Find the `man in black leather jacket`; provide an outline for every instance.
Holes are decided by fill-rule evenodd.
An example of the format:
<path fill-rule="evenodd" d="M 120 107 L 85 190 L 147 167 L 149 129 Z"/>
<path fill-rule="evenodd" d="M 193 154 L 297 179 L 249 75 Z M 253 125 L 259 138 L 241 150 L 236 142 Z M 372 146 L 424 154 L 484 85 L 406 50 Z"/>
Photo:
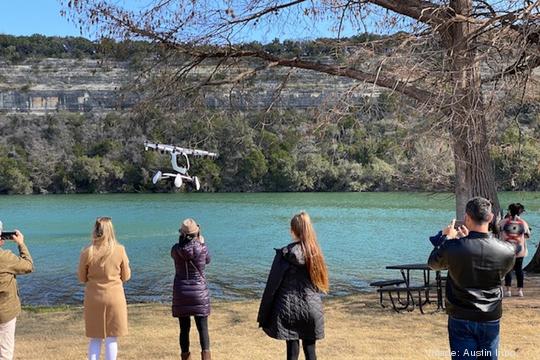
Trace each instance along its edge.
<path fill-rule="evenodd" d="M 456 230 L 453 223 L 443 230 L 446 240 L 432 251 L 428 261 L 430 267 L 435 270 L 449 269 L 446 288 L 446 306 L 449 317 L 448 322 L 449 340 L 452 359 L 497 359 L 499 337 L 500 319 L 502 315 L 502 280 L 507 272 L 511 270 L 514 264 L 516 248 L 511 244 L 493 237 L 487 230 L 493 216 L 491 204 L 486 198 L 476 197 L 467 202 L 464 226 Z"/>

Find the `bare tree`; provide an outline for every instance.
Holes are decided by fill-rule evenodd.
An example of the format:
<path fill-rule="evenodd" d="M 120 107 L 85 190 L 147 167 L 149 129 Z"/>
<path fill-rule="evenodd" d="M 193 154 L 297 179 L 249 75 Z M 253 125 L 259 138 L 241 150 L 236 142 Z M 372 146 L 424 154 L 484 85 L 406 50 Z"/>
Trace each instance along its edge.
<path fill-rule="evenodd" d="M 162 88 L 170 92 L 171 85 L 183 78 L 199 65 L 206 63 L 215 64 L 215 70 L 200 86 L 240 82 L 269 67 L 280 67 L 302 69 L 348 78 L 386 88 L 411 98 L 424 112 L 438 115 L 438 126 L 449 130 L 454 155 L 456 208 L 457 217 L 462 219 L 467 199 L 473 196 L 483 196 L 493 200 L 496 212 L 500 209 L 497 196 L 494 172 L 489 150 L 490 143 L 489 128 L 499 114 L 494 110 L 505 92 L 527 91 L 530 73 L 540 65 L 540 1 L 526 0 L 432 0 L 257 0 L 216 2 L 204 0 L 153 0 L 149 6 L 139 10 L 126 9 L 109 0 L 64 0 L 67 12 L 85 29 L 97 29 L 97 34 L 119 38 L 142 39 L 156 43 L 176 54 L 188 55 L 188 59 Z M 280 56 L 241 43 L 245 35 L 254 29 L 261 30 L 309 21 L 313 26 L 323 19 L 331 19 L 338 37 L 346 26 L 395 35 L 382 39 L 360 42 L 338 41 L 335 45 L 336 55 L 331 61 L 320 62 L 304 56 Z M 250 59 L 260 65 L 223 81 L 214 79 L 220 68 L 239 63 L 240 59 Z M 385 41 L 391 42 L 393 46 L 386 46 Z M 380 57 L 381 49 L 387 52 Z"/>

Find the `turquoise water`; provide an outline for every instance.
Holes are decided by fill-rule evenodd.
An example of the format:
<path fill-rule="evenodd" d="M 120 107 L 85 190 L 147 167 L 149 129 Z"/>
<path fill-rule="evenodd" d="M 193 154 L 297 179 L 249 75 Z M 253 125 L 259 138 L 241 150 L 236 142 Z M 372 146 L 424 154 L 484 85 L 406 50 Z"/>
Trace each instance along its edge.
<path fill-rule="evenodd" d="M 179 223 L 183 218 L 193 217 L 200 223 L 213 257 L 207 273 L 214 298 L 240 299 L 260 296 L 274 253 L 273 248 L 284 246 L 290 241 L 289 222 L 292 215 L 300 210 L 306 210 L 311 214 L 331 272 L 331 295 L 339 296 L 369 289 L 368 283 L 374 279 L 399 277 L 398 272 L 384 269 L 385 265 L 425 262 L 432 248 L 427 238 L 447 223 L 453 216 L 454 199 L 449 194 L 385 193 L 316 193 L 202 194 L 187 194 L 68 195 L 64 196 L 0 196 L 0 216 L 6 231 L 16 227 L 22 230 L 35 261 L 36 273 L 18 278 L 24 303 L 48 305 L 66 303 L 82 303 L 83 286 L 77 283 L 76 270 L 80 251 L 89 241 L 93 223 L 98 216 L 112 216 L 119 240 L 126 246 L 133 272 L 132 280 L 125 285 L 129 302 L 161 301 L 166 303 L 171 297 L 174 270 L 169 248 L 177 241 Z M 540 193 L 505 193 L 500 195 L 504 207 L 511 201 L 521 201 L 528 210 L 525 218 L 533 228 L 533 244 L 537 243 L 540 224 Z M 529 259 L 535 248 L 531 245 Z"/>

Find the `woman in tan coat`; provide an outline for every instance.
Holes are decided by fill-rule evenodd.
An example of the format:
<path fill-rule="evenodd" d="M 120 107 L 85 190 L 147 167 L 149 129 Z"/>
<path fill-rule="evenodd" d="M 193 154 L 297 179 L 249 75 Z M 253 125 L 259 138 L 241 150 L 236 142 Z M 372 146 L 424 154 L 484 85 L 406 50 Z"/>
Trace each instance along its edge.
<path fill-rule="evenodd" d="M 123 283 L 129 280 L 131 276 L 128 258 L 124 247 L 117 242 L 111 218 L 101 217 L 96 220 L 93 231 L 91 244 L 82 251 L 78 271 L 79 280 L 85 284 L 84 312 L 86 336 L 90 338 L 88 353 L 88 360 L 99 360 L 102 341 L 105 340 L 105 360 L 115 360 L 118 352 L 117 337 L 127 335 L 128 331 L 127 305 L 123 287 Z"/>

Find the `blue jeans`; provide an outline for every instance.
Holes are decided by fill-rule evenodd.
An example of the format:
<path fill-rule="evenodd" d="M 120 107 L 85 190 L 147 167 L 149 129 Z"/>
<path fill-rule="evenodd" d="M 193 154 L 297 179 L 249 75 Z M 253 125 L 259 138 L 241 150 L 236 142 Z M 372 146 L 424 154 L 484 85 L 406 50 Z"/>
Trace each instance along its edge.
<path fill-rule="evenodd" d="M 498 354 L 500 320 L 480 322 L 458 319 L 449 316 L 448 321 L 448 328 L 450 348 L 452 355 L 452 360 L 459 359 L 498 360 Z"/>

